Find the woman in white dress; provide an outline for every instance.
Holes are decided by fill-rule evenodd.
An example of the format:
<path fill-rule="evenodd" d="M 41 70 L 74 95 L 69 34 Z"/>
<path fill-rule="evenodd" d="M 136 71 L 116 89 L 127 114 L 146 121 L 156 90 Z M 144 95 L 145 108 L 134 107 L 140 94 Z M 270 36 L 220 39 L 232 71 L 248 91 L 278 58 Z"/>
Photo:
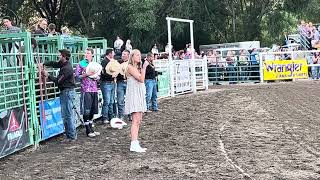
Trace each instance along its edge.
<path fill-rule="evenodd" d="M 144 82 L 145 78 L 146 67 L 147 67 L 149 63 L 145 62 L 142 67 L 141 58 L 141 54 L 139 50 L 135 49 L 131 52 L 129 59 L 127 70 L 127 83 L 125 103 L 125 114 L 132 114 L 131 136 L 131 140 L 130 151 L 137 152 L 145 152 L 146 148 L 141 147 L 138 140 L 138 136 L 140 124 L 142 120 L 142 116 L 143 112 L 146 112 L 146 102 L 145 97 L 146 91 Z"/>

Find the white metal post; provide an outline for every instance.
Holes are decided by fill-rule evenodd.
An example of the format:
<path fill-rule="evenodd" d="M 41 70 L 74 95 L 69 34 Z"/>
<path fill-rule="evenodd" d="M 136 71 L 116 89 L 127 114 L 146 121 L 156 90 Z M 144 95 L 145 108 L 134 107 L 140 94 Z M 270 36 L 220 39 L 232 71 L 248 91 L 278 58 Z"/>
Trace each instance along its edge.
<path fill-rule="evenodd" d="M 175 64 L 173 60 L 172 61 L 171 43 L 171 21 L 185 22 L 190 23 L 190 28 L 191 50 L 192 48 L 191 57 L 191 63 L 190 61 L 191 66 L 190 69 L 191 67 L 192 89 L 195 94 L 196 90 L 196 79 L 195 68 L 194 51 L 194 46 L 193 27 L 193 20 L 183 19 L 178 18 L 166 17 L 168 28 L 168 43 L 170 48 L 169 55 L 170 69 L 170 76 L 172 84 L 171 85 L 171 95 L 173 98 L 174 94 L 174 68 Z"/>
<path fill-rule="evenodd" d="M 194 50 L 195 52 L 194 44 L 193 29 L 193 21 L 191 21 L 190 24 L 190 31 L 191 47 L 191 68 L 192 72 L 191 70 L 192 76 L 192 85 L 193 93 L 196 93 L 197 92 L 196 85 L 196 77 L 195 62 L 195 54 Z"/>
<path fill-rule="evenodd" d="M 169 53 L 168 62 L 169 60 L 169 68 L 170 84 L 170 93 L 173 98 L 175 96 L 174 91 L 175 82 L 174 81 L 174 73 L 175 75 L 174 68 L 175 64 L 172 57 L 172 49 L 171 32 L 171 23 L 170 18 L 167 17 L 166 20 L 167 20 L 168 36 Z"/>
<path fill-rule="evenodd" d="M 209 81 L 208 74 L 208 70 L 207 61 L 203 60 L 202 61 L 204 70 L 205 74 L 204 72 L 205 86 L 205 90 L 208 90 Z"/>
<path fill-rule="evenodd" d="M 260 76 L 260 83 L 263 83 L 264 81 L 264 76 L 263 72 L 264 74 L 263 67 L 263 57 L 265 54 L 266 53 L 263 53 L 259 54 L 259 64 L 260 70 L 259 68 Z"/>

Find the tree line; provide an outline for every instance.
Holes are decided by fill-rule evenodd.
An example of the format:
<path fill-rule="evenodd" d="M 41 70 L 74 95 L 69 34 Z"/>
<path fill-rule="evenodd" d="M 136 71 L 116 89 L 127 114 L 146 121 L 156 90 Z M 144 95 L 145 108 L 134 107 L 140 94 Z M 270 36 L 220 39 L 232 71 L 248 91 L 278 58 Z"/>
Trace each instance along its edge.
<path fill-rule="evenodd" d="M 204 44 L 257 40 L 261 42 L 263 46 L 269 46 L 274 43 L 282 44 L 283 38 L 283 34 L 287 32 L 292 33 L 296 32 L 296 27 L 301 19 L 315 23 L 320 23 L 319 15 L 320 5 L 320 0 L 227 0 L 223 1 L 217 0 L 14 0 L 0 0 L 0 16 L 8 15 L 14 18 L 17 23 L 22 25 L 25 29 L 32 29 L 37 17 L 47 18 L 50 23 L 55 23 L 59 29 L 63 26 L 67 26 L 74 32 L 87 37 L 105 37 L 108 41 L 110 47 L 118 34 L 123 39 L 131 39 L 133 47 L 138 48 L 145 52 L 150 50 L 153 44 L 159 44 L 162 50 L 167 42 L 167 27 L 166 18 L 167 16 L 194 20 L 194 29 L 195 47 Z M 184 48 L 185 44 L 190 42 L 189 29 L 189 24 L 185 23 L 175 22 L 172 25 L 173 46 L 178 49 Z"/>

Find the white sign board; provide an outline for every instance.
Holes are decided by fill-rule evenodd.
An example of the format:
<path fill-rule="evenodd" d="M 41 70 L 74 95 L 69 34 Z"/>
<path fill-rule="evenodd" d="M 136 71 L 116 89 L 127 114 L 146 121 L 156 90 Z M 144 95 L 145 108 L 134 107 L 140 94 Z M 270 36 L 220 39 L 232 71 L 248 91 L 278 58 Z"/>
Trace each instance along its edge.
<path fill-rule="evenodd" d="M 177 93 L 181 92 L 188 91 L 192 90 L 191 77 L 189 62 L 190 61 L 180 60 L 179 61 L 175 61 L 175 72 L 174 76 L 175 80 L 175 92 Z"/>

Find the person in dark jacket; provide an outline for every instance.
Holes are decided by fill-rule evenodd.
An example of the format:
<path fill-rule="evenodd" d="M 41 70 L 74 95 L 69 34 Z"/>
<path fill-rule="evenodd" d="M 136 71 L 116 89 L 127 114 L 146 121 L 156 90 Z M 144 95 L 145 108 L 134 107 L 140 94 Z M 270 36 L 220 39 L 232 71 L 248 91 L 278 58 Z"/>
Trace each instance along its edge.
<path fill-rule="evenodd" d="M 117 77 L 117 87 L 116 91 L 117 95 L 117 117 L 123 120 L 124 116 L 125 98 L 127 84 L 127 80 L 125 76 L 120 74 Z M 120 63 L 127 63 L 129 58 L 130 53 L 128 50 L 124 50 L 122 53 L 122 57 L 121 61 L 118 62 Z"/>
<path fill-rule="evenodd" d="M 47 19 L 43 18 L 41 18 L 38 22 L 38 23 L 35 30 L 34 30 L 32 34 L 36 37 L 44 37 L 48 36 L 47 29 L 48 23 Z"/>
<path fill-rule="evenodd" d="M 147 112 L 155 111 L 156 112 L 158 111 L 157 92 L 157 79 L 156 81 L 157 72 L 153 63 L 154 57 L 155 56 L 151 53 L 148 53 L 146 61 L 148 61 L 149 64 L 146 69 L 145 79 L 146 95 Z"/>
<path fill-rule="evenodd" d="M 115 54 L 113 49 L 107 49 L 105 58 L 101 61 L 102 69 L 100 83 L 100 87 L 102 94 L 103 98 L 102 117 L 103 123 L 106 124 L 113 118 L 114 114 L 113 109 L 113 105 L 115 101 L 115 90 L 116 86 L 115 79 L 117 77 L 106 72 L 106 66 L 112 61 L 117 61 L 114 58 Z"/>
<path fill-rule="evenodd" d="M 57 68 L 61 68 L 57 77 L 55 77 L 51 75 L 45 70 L 43 70 L 43 75 L 49 79 L 49 80 L 54 82 L 58 87 L 60 91 L 60 95 L 61 113 L 64 124 L 67 141 L 73 141 L 77 139 L 76 125 L 74 117 L 75 117 L 73 111 L 73 102 L 75 98 L 76 93 L 75 92 L 75 87 L 76 87 L 74 74 L 73 71 L 72 65 L 69 61 L 71 55 L 69 51 L 65 49 L 61 49 L 63 50 L 59 50 L 59 62 L 49 61 L 46 62 L 42 65 Z"/>

